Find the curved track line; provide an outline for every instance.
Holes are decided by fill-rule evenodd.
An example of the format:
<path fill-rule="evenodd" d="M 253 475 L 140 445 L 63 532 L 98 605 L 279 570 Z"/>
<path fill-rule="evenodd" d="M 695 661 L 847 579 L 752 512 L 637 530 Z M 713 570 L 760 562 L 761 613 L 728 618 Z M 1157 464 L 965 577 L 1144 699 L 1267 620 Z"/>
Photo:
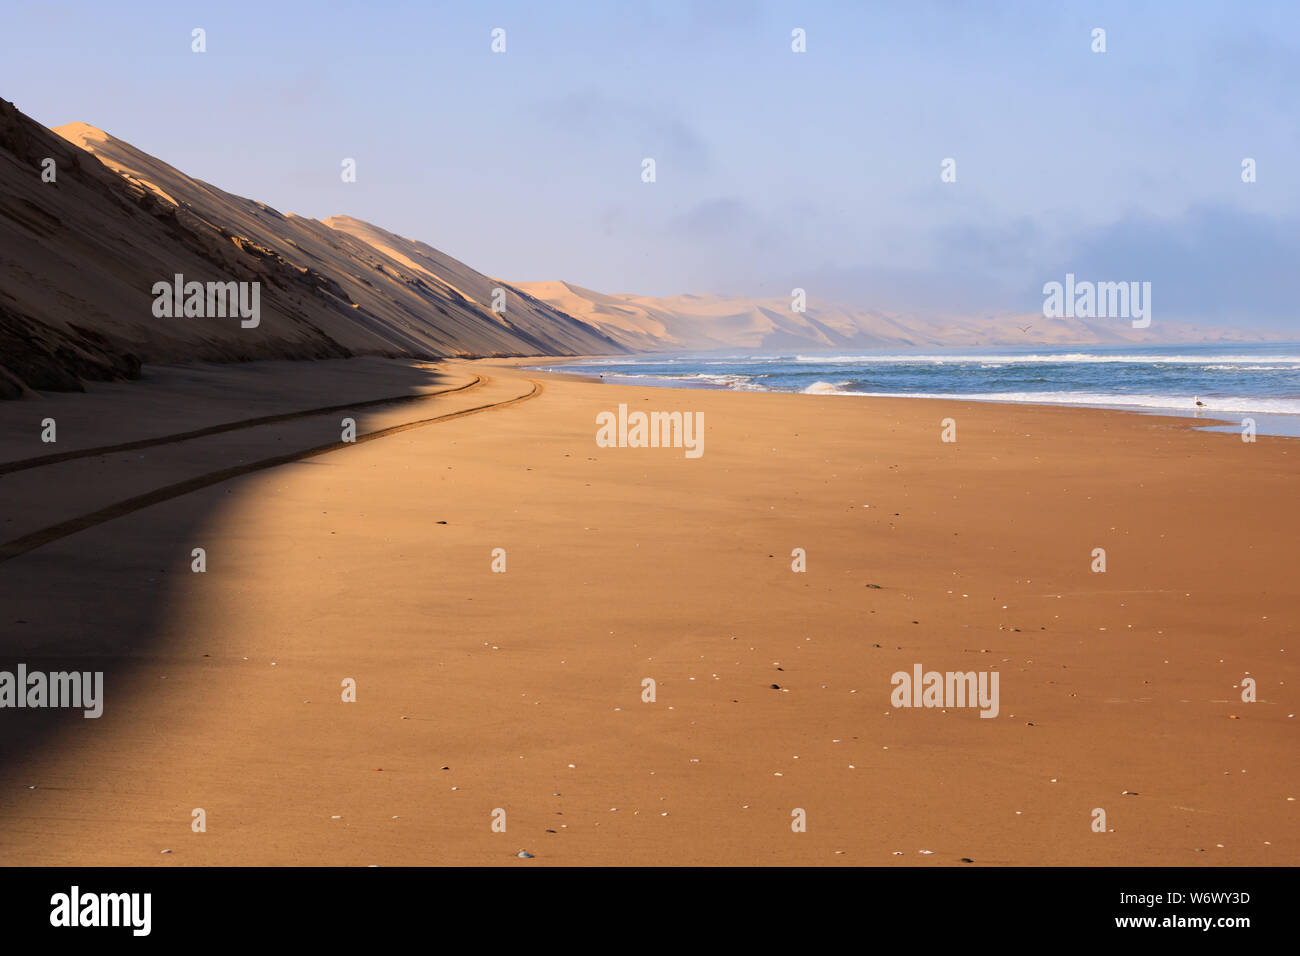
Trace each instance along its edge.
<path fill-rule="evenodd" d="M 105 508 L 45 528 L 0 545 L 0 563 L 60 539 L 142 509 L 218 483 L 258 471 L 306 459 L 422 426 L 452 420 L 485 411 L 512 406 L 539 396 L 544 390 L 541 383 L 530 379 L 531 391 L 511 399 L 389 427 L 357 436 L 355 442 L 335 442 L 205 474 L 118 502 Z M 486 383 L 491 380 L 481 376 L 479 381 Z"/>
<path fill-rule="evenodd" d="M 0 464 L 0 475 L 75 459 L 102 455 L 179 442 L 226 432 L 334 412 L 371 407 L 383 404 L 400 403 L 463 391 L 476 387 L 484 381 L 482 376 L 475 375 L 474 380 L 464 385 L 429 393 L 411 394 L 315 408 L 225 423 L 180 433 L 118 444 L 40 456 Z"/>

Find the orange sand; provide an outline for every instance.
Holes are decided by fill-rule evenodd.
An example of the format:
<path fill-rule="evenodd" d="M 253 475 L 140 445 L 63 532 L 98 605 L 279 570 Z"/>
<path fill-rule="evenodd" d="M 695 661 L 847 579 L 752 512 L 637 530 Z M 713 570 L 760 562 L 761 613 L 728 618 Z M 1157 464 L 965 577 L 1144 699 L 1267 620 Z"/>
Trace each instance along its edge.
<path fill-rule="evenodd" d="M 1186 421 L 1080 409 L 613 387 L 484 363 L 449 363 L 427 392 L 484 378 L 471 389 L 356 414 L 360 432 L 540 393 L 522 402 L 412 429 L 223 482 L 102 522 L 0 563 L 5 666 L 47 655 L 64 667 L 110 668 L 103 719 L 0 711 L 0 729 L 41 725 L 40 745 L 8 753 L 0 786 L 0 860 L 7 864 L 498 864 L 947 865 L 990 864 L 1295 865 L 1300 859 L 1295 714 L 1299 444 L 1191 431 Z M 0 476 L 5 541 L 147 490 L 235 464 L 338 440 L 338 413 L 134 452 L 83 459 Z M 622 402 L 635 409 L 704 411 L 706 451 L 697 461 L 674 449 L 597 448 L 594 416 Z M 924 669 L 1000 671 L 1000 714 L 891 707 L 891 673 Z M 42 406 L 20 401 L 0 409 L 5 460 L 49 452 L 18 440 Z M 269 414 L 228 397 L 224 420 Z M 180 397 L 159 433 L 185 430 Z M 59 399 L 84 414 L 103 391 Z M 191 547 L 207 549 L 207 573 L 189 572 Z M 285 383 L 320 373 L 306 362 L 283 372 Z M 956 418 L 959 441 L 940 442 L 942 418 Z M 1258 702 L 1241 702 L 1244 676 L 1258 680 Z M 791 572 L 792 548 L 807 549 L 807 573 Z M 1092 833 L 1092 810 L 1104 808 L 1110 833 Z M 1089 570 L 1096 547 L 1107 549 L 1107 573 Z M 507 573 L 492 573 L 492 549 L 506 549 Z M 642 679 L 657 681 L 657 701 L 642 703 Z M 206 811 L 207 832 L 191 832 L 192 809 Z M 341 701 L 343 679 L 356 680 L 357 702 Z M 806 810 L 807 832 L 792 832 L 794 809 Z M 495 809 L 505 810 L 506 833 L 492 831 Z"/>

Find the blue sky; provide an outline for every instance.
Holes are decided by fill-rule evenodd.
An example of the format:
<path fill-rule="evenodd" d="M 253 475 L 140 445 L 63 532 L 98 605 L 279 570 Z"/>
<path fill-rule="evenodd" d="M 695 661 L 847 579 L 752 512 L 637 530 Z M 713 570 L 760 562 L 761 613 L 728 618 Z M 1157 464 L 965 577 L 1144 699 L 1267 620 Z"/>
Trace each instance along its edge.
<path fill-rule="evenodd" d="M 1300 272 L 1300 5 L 1285 3 L 834 3 L 796 2 L 514 3 L 26 2 L 8 2 L 0 42 L 0 95 L 47 126 L 86 121 L 220 187 L 305 216 L 353 215 L 431 244 L 492 275 L 517 280 L 561 278 L 602 291 L 666 295 L 689 291 L 784 296 L 796 285 L 816 299 L 907 311 L 973 314 L 1040 309 L 1043 283 L 1073 272 L 1081 279 L 1150 281 L 1158 317 L 1300 329 L 1294 273 Z M 791 53 L 790 32 L 798 26 L 807 33 L 807 53 Z M 207 53 L 189 52 L 193 27 L 207 30 Z M 340 181 L 342 158 L 357 159 L 358 182 Z M 1258 182 L 1241 182 L 1242 158 L 1256 159 Z M 507 53 L 490 52 L 494 27 L 506 29 Z M 940 183 L 940 163 L 955 158 L 957 182 Z M 644 157 L 656 159 L 657 182 L 640 181 Z M 1107 30 L 1105 54 L 1090 50 L 1095 26 Z"/>

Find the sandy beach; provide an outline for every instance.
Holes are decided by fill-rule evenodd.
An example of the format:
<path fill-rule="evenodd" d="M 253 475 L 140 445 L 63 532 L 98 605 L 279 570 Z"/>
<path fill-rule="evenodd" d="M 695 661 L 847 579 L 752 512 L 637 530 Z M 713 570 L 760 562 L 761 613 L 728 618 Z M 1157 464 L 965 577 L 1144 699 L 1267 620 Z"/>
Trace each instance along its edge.
<path fill-rule="evenodd" d="M 12 865 L 1295 865 L 1300 859 L 1295 718 L 1299 445 L 1292 439 L 1197 433 L 1186 420 L 1078 408 L 623 387 L 523 369 L 518 361 L 421 363 L 371 360 L 157 370 L 143 382 L 0 406 L 4 669 L 16 664 L 105 671 L 104 716 L 17 710 L 6 715 L 0 789 L 0 861 Z M 628 409 L 703 413 L 705 451 L 597 446 L 597 414 Z M 891 674 L 923 670 L 999 673 L 999 712 L 986 720 L 975 707 L 894 707 Z M 55 408 L 65 460 L 11 467 L 52 452 L 35 436 Z M 357 433 L 374 439 L 340 443 L 340 406 L 354 401 Z M 219 425 L 267 418 L 278 420 L 176 438 Z M 958 440 L 941 442 L 942 419 L 955 419 Z M 205 573 L 191 572 L 193 548 L 206 550 Z M 1244 678 L 1257 681 L 1257 701 L 1242 701 Z"/>

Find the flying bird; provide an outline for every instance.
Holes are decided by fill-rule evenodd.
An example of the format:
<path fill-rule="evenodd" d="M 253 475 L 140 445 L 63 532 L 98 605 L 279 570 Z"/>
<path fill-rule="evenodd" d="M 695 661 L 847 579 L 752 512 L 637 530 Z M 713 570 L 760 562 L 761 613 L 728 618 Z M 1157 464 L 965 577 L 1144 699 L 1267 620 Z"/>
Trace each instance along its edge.
<path fill-rule="evenodd" d="M 1027 333 L 1032 327 L 1032 325 L 1021 327 L 1017 326 L 1023 333 Z"/>

